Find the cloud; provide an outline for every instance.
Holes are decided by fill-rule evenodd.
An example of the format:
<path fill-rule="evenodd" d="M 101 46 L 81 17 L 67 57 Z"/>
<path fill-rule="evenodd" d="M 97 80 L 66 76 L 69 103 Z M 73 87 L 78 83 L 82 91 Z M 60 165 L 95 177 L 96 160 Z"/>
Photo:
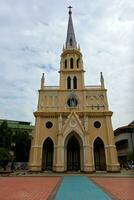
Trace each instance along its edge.
<path fill-rule="evenodd" d="M 47 85 L 58 85 L 59 81 L 58 72 L 60 65 L 60 55 L 62 51 L 62 47 L 65 42 L 68 17 L 67 8 L 70 3 L 73 7 L 73 19 L 76 38 L 81 47 L 81 50 L 83 55 L 84 67 L 86 71 L 85 75 L 86 85 L 99 84 L 100 71 L 102 71 L 105 79 L 105 84 L 108 91 L 109 107 L 114 112 L 113 119 L 114 128 L 127 124 L 133 120 L 134 109 L 133 104 L 134 100 L 133 85 L 133 67 L 134 59 L 133 55 L 134 47 L 133 31 L 134 23 L 134 5 L 133 0 L 114 0 L 110 3 L 106 0 L 85 1 L 75 0 L 69 2 L 60 0 L 55 3 L 55 0 L 44 1 L 26 0 L 21 1 L 15 0 L 0 0 L 0 87 L 0 117 L 3 118 L 25 120 L 34 122 L 33 111 L 35 111 L 37 106 L 38 92 L 40 85 L 41 74 L 45 71 L 45 80 Z"/>

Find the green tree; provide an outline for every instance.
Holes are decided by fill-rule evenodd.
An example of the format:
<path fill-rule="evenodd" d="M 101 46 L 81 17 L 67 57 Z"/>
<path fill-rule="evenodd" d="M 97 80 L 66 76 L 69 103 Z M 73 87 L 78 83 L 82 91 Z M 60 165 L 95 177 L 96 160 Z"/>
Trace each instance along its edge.
<path fill-rule="evenodd" d="M 0 148 L 4 148 L 8 150 L 12 149 L 11 148 L 12 135 L 12 131 L 10 127 L 9 129 L 7 122 L 5 121 L 4 120 L 0 126 Z"/>
<path fill-rule="evenodd" d="M 12 135 L 12 131 L 8 126 L 7 122 L 5 121 L 3 121 L 0 126 L 0 165 L 5 171 L 6 169 L 6 167 L 9 161 L 11 161 L 11 157 L 10 153 L 11 147 Z"/>
<path fill-rule="evenodd" d="M 12 159 L 10 154 L 8 150 L 4 148 L 0 148 L 0 165 L 5 171 L 6 169 L 6 167 L 9 161 L 11 161 L 11 159 Z"/>
<path fill-rule="evenodd" d="M 16 144 L 14 148 L 15 156 L 15 161 L 18 162 L 28 162 L 29 154 L 30 147 L 31 143 L 31 139 L 29 135 L 28 131 L 18 130 L 17 129 L 16 134 L 14 134 L 13 140 L 15 143 Z"/>
<path fill-rule="evenodd" d="M 7 122 L 5 120 L 0 126 L 0 148 L 4 148 L 6 152 L 14 151 L 14 161 L 19 162 L 28 162 L 30 146 L 31 144 L 31 138 L 28 131 L 25 131 L 20 129 L 12 131 L 10 127 L 9 129 Z M 14 146 L 12 145 L 14 142 Z"/>

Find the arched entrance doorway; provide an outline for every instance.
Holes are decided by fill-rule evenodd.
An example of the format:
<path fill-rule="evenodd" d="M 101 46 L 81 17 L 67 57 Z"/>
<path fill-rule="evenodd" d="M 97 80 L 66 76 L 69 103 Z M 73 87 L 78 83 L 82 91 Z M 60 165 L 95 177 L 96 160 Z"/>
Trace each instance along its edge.
<path fill-rule="evenodd" d="M 74 131 L 67 135 L 67 136 L 65 140 L 64 146 L 65 148 L 64 160 L 65 166 L 64 164 L 65 168 L 65 171 L 76 171 L 81 170 L 82 172 L 83 168 L 83 143 L 81 137 Z"/>
<path fill-rule="evenodd" d="M 44 142 L 43 147 L 42 164 L 42 170 L 52 170 L 53 168 L 53 156 L 54 146 L 53 142 L 51 138 L 47 138 Z"/>
<path fill-rule="evenodd" d="M 72 136 L 69 140 L 67 146 L 67 170 L 80 170 L 80 145 L 78 141 L 75 136 Z"/>
<path fill-rule="evenodd" d="M 94 156 L 95 170 L 106 170 L 106 164 L 105 153 L 104 144 L 102 140 L 98 137 L 94 142 Z"/>

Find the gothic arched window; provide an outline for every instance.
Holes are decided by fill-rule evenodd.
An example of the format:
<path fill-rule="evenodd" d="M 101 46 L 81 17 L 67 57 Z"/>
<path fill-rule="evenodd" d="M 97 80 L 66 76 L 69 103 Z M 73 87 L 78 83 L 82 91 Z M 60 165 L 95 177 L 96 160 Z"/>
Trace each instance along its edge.
<path fill-rule="evenodd" d="M 77 61 L 77 68 L 79 68 L 80 58 L 78 58 Z"/>
<path fill-rule="evenodd" d="M 73 81 L 73 88 L 76 89 L 77 89 L 77 78 L 78 77 L 74 76 Z"/>
<path fill-rule="evenodd" d="M 70 68 L 73 69 L 73 58 L 71 58 L 70 61 Z"/>
<path fill-rule="evenodd" d="M 71 78 L 69 76 L 67 79 L 67 89 L 71 89 Z"/>
<path fill-rule="evenodd" d="M 65 70 L 67 67 L 67 60 L 65 58 L 64 65 Z"/>

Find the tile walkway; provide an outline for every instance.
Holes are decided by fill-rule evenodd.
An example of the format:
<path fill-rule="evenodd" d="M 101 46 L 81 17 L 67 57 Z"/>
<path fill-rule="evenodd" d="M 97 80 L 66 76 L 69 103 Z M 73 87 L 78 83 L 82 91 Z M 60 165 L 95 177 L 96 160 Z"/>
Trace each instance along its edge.
<path fill-rule="evenodd" d="M 134 200 L 134 178 L 128 177 L 130 178 L 124 177 L 90 177 L 90 179 L 84 175 L 69 175 L 62 177 L 42 177 L 33 177 L 35 176 L 27 177 L 0 177 L 0 200 L 46 200 L 50 199 L 61 200 L 112 200 L 110 199 L 119 200 Z M 61 185 L 59 186 L 60 181 Z"/>
<path fill-rule="evenodd" d="M 118 178 L 114 177 L 115 178 L 109 177 L 103 177 L 105 178 L 99 177 L 93 177 L 95 178 L 91 178 L 91 179 L 108 192 L 115 196 L 118 200 L 134 200 L 134 178 L 127 178 L 125 177 L 121 178 L 123 177 Z"/>
<path fill-rule="evenodd" d="M 55 200 L 111 200 L 111 198 L 91 181 L 85 176 L 65 176 L 57 193 Z"/>
<path fill-rule="evenodd" d="M 58 183 L 60 179 L 59 177 L 0 177 L 0 200 L 47 200 L 49 196 L 52 192 L 55 187 Z"/>

